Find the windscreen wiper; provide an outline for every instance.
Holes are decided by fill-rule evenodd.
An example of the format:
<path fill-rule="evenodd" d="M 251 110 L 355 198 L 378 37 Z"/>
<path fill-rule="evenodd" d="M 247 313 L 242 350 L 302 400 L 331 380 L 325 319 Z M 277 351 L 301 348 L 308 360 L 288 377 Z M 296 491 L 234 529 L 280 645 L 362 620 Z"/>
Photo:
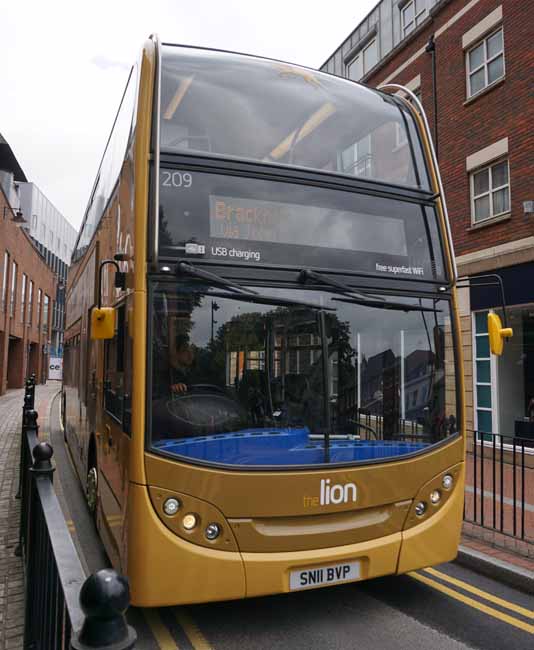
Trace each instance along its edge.
<path fill-rule="evenodd" d="M 356 304 L 382 309 L 402 311 L 408 312 L 412 311 L 419 312 L 441 312 L 441 309 L 419 306 L 411 305 L 403 303 L 383 300 L 379 301 L 373 299 L 371 300 L 355 298 L 332 298 L 332 301 Z"/>
<path fill-rule="evenodd" d="M 302 269 L 299 274 L 298 280 L 303 284 L 309 281 L 314 281 L 321 284 L 340 290 L 341 293 L 350 297 L 356 296 L 364 300 L 371 299 L 380 302 L 384 300 L 383 298 L 368 293 L 363 291 L 358 291 L 345 284 L 324 275 L 308 269 Z"/>
<path fill-rule="evenodd" d="M 212 284 L 212 285 L 225 287 L 230 291 L 237 293 L 242 293 L 254 295 L 258 295 L 258 292 L 231 281 L 205 270 L 199 269 L 190 264 L 184 262 L 180 262 L 177 267 L 177 272 L 185 274 L 202 279 L 206 280 Z"/>
<path fill-rule="evenodd" d="M 339 289 L 348 298 L 334 298 L 331 300 L 342 302 L 358 304 L 377 308 L 406 311 L 419 311 L 438 312 L 442 310 L 438 309 L 409 305 L 386 300 L 382 297 L 377 295 L 355 290 L 348 286 L 314 271 L 307 269 L 302 269 L 299 274 L 299 280 L 303 283 L 312 280 L 330 287 Z"/>
<path fill-rule="evenodd" d="M 302 301 L 295 299 L 280 298 L 280 297 L 256 293 L 255 291 L 253 295 L 234 293 L 230 295 L 224 293 L 213 291 L 204 292 L 204 295 L 212 297 L 227 298 L 234 300 L 239 300 L 259 304 L 263 304 L 277 306 L 298 306 L 305 307 L 321 311 L 336 311 L 336 307 L 327 307 L 310 302 Z"/>

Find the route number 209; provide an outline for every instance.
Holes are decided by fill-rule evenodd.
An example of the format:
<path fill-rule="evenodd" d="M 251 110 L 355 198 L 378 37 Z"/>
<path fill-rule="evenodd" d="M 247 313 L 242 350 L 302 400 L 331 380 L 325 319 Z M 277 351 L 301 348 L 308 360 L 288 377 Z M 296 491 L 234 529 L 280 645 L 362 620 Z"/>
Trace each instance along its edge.
<path fill-rule="evenodd" d="M 188 172 L 181 172 L 177 171 L 173 172 L 163 170 L 162 173 L 163 180 L 162 181 L 162 185 L 166 187 L 185 188 L 190 188 L 192 185 L 192 174 Z"/>

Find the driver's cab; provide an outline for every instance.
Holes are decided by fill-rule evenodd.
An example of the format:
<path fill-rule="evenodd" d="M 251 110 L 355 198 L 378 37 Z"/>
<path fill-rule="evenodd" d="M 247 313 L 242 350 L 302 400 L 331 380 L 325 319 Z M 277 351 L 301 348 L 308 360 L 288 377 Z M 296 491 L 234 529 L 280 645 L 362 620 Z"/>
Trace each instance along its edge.
<path fill-rule="evenodd" d="M 151 415 L 152 437 L 154 441 L 229 434 L 252 435 L 268 429 L 274 434 L 291 429 L 312 433 L 324 429 L 324 378 L 319 320 L 317 310 L 306 308 L 299 309 L 252 303 L 219 294 L 215 303 L 212 292 L 200 291 L 173 283 L 159 283 L 152 290 L 151 338 L 152 342 L 151 377 Z"/>

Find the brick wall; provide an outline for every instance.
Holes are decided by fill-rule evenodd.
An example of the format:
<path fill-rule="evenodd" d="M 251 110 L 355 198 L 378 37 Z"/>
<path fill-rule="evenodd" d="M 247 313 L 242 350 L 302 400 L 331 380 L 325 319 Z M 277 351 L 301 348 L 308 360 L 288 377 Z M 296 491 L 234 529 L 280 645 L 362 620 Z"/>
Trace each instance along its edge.
<path fill-rule="evenodd" d="M 424 29 L 405 45 L 401 43 L 398 50 L 365 80 L 370 86 L 377 85 L 387 79 L 393 83 L 406 84 L 417 75 L 421 76 L 422 102 L 431 126 L 433 125 L 432 66 L 430 53 L 423 53 L 403 70 L 390 79 L 392 74 L 417 51 L 424 47 L 431 35 L 435 33 L 437 78 L 439 158 L 451 223 L 456 255 L 461 255 L 534 235 L 534 216 L 526 217 L 523 213 L 523 201 L 534 200 L 534 154 L 531 137 L 534 118 L 534 103 L 532 93 L 532 80 L 534 76 L 534 58 L 531 53 L 534 40 L 534 21 L 529 3 L 503 0 L 480 0 L 474 4 L 458 0 L 453 0 L 435 13 Z M 509 220 L 472 228 L 471 221 L 469 178 L 466 169 L 466 157 L 499 140 L 508 136 L 511 189 L 511 216 Z M 491 89 L 466 104 L 466 83 L 465 54 L 462 48 L 462 35 L 500 5 L 503 11 L 505 78 Z M 473 5 L 451 25 L 452 20 L 469 4 Z"/>
<path fill-rule="evenodd" d="M 51 331 L 53 308 L 53 300 L 56 294 L 56 283 L 54 275 L 43 259 L 25 231 L 13 222 L 13 213 L 2 190 L 0 188 L 0 293 L 4 285 L 4 266 L 5 252 L 9 252 L 9 262 L 6 280 L 6 300 L 3 306 L 0 294 L 0 395 L 8 388 L 22 387 L 26 376 L 34 371 L 39 379 L 46 379 L 47 361 L 43 348 L 47 344 Z M 50 299 L 48 313 L 48 332 L 44 331 L 42 320 L 38 312 L 38 296 L 40 288 L 43 296 L 40 312 L 44 311 L 44 296 L 48 295 Z M 13 262 L 17 263 L 17 275 L 15 305 L 13 316 L 10 315 L 10 305 Z M 22 316 L 22 279 L 24 273 L 27 277 L 24 322 Z M 29 312 L 29 281 L 33 281 L 32 311 L 31 318 Z"/>

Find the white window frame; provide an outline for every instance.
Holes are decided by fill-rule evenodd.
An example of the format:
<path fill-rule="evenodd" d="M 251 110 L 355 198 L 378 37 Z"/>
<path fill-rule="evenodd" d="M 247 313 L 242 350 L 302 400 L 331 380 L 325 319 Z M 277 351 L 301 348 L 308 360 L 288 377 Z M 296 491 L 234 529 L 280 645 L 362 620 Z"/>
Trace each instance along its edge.
<path fill-rule="evenodd" d="M 378 40 L 376 35 L 366 43 L 356 54 L 347 65 L 347 77 L 354 81 L 358 81 L 363 78 L 363 76 L 377 64 L 379 60 L 378 45 Z M 373 44 L 377 49 L 376 62 L 371 67 L 367 67 L 365 54 Z M 361 61 L 361 75 L 357 78 L 351 77 L 350 72 L 351 67 L 359 61 Z"/>
<path fill-rule="evenodd" d="M 511 191 L 510 174 L 509 157 L 494 160 L 489 163 L 470 171 L 470 188 L 471 210 L 471 221 L 472 225 L 476 225 L 510 213 L 511 211 Z M 493 206 L 493 193 L 506 188 L 508 189 L 508 209 L 502 212 L 494 213 Z M 490 216 L 476 220 L 475 209 L 475 200 L 485 196 L 489 196 L 490 202 Z M 507 176 L 508 180 L 506 184 L 493 187 L 493 177 L 492 168 L 504 162 L 507 164 Z M 475 196 L 474 183 L 474 179 L 475 175 L 487 169 L 488 171 L 488 190 Z"/>
<path fill-rule="evenodd" d="M 487 309 L 472 312 L 472 352 L 473 374 L 473 419 L 475 431 L 479 432 L 478 411 L 485 411 L 491 413 L 492 427 L 492 433 L 498 435 L 499 415 L 498 390 L 498 368 L 496 355 L 489 353 L 489 357 L 477 357 L 476 339 L 480 337 L 488 337 L 488 332 L 476 333 L 476 315 L 479 313 L 488 313 Z M 477 361 L 490 361 L 490 383 L 478 381 L 477 372 Z M 491 408 L 478 406 L 478 385 L 486 387 L 490 386 L 491 402 Z M 477 442 L 483 440 L 481 436 L 477 434 Z"/>
<path fill-rule="evenodd" d="M 505 58 L 504 29 L 501 24 L 497 29 L 495 29 L 478 41 L 466 51 L 465 57 L 466 71 L 466 80 L 467 98 L 469 99 L 476 96 L 503 79 L 506 75 Z M 488 65 L 502 55 L 503 61 L 503 71 L 502 75 L 490 83 L 488 81 Z M 502 32 L 502 50 L 490 58 L 488 58 L 488 40 L 497 34 L 498 32 Z M 481 45 L 483 43 L 484 57 L 483 62 L 477 67 L 471 70 L 469 61 L 470 53 Z M 482 69 L 484 69 L 484 86 L 479 90 L 475 92 L 471 92 L 471 76 Z"/>
<path fill-rule="evenodd" d="M 373 178 L 374 166 L 371 133 L 369 133 L 358 141 L 346 149 L 341 153 L 341 157 L 343 157 L 343 153 L 352 147 L 353 155 L 353 161 L 349 170 L 346 169 L 342 160 L 340 165 L 344 173 L 353 175 L 357 177 L 369 178 Z M 358 150 L 362 147 L 365 140 L 368 153 L 360 155 Z M 361 168 L 364 173 L 357 173 L 355 172 Z M 363 167 L 359 166 L 363 163 Z"/>
<path fill-rule="evenodd" d="M 406 3 L 400 8 L 401 14 L 401 20 L 402 38 L 406 37 L 410 33 L 418 27 L 424 19 L 424 17 L 427 12 L 427 5 L 426 0 L 411 0 Z M 412 20 L 406 23 L 405 18 L 407 10 L 413 6 L 414 15 Z"/>

